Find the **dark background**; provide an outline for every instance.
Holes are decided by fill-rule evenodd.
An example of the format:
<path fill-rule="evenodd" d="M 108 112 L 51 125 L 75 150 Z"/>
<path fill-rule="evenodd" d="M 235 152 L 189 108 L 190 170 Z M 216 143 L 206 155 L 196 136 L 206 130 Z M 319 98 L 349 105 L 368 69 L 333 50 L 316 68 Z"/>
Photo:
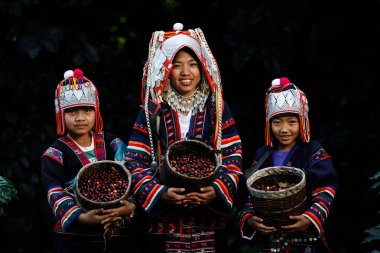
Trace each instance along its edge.
<path fill-rule="evenodd" d="M 332 158 L 341 182 L 326 228 L 328 242 L 335 252 L 368 252 L 379 247 L 374 244 L 362 245 L 366 229 L 380 223 L 376 215 L 379 205 L 370 189 L 369 179 L 379 168 L 378 161 L 379 81 L 379 1 L 292 1 L 236 0 L 232 1 L 180 0 L 149 1 L 41 0 L 0 0 L 0 113 L 1 130 L 0 175 L 9 178 L 18 189 L 18 197 L 6 206 L 6 215 L 0 218 L 0 252 L 51 252 L 51 233 L 54 221 L 45 196 L 40 193 L 40 158 L 44 151 L 55 139 L 54 90 L 67 69 L 81 68 L 85 74 L 99 89 L 102 114 L 106 130 L 117 134 L 127 142 L 138 110 L 143 67 L 148 53 L 148 46 L 152 33 L 157 30 L 170 30 L 175 22 L 183 22 L 185 30 L 201 27 L 218 62 L 221 73 L 225 98 L 229 103 L 242 139 L 244 169 L 251 164 L 255 150 L 264 144 L 264 93 L 274 78 L 286 76 L 307 94 L 309 101 L 312 138 L 319 140 Z M 243 242 L 231 235 L 231 252 L 236 252 Z M 231 234 L 237 232 L 231 227 Z"/>

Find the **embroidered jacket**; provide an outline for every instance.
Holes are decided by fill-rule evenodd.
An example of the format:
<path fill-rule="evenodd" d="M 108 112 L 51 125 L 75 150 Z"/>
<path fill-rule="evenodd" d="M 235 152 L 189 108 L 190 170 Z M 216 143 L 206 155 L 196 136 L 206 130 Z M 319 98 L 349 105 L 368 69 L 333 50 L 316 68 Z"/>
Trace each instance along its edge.
<path fill-rule="evenodd" d="M 150 154 L 151 150 L 147 128 L 147 124 L 143 108 L 139 113 L 128 145 L 126 156 L 126 167 L 130 169 L 132 175 L 133 189 L 134 197 L 146 211 L 149 216 L 158 215 L 168 208 L 168 204 L 160 200 L 162 193 L 167 190 L 167 186 L 161 183 L 158 174 L 154 175 L 155 171 L 151 167 L 151 158 Z M 218 196 L 218 200 L 213 202 L 209 207 L 216 212 L 226 213 L 233 206 L 239 182 L 242 175 L 241 169 L 242 153 L 241 141 L 233 119 L 228 106 L 224 101 L 224 107 L 222 123 L 222 161 L 223 167 L 212 184 Z M 160 116 L 158 129 L 160 137 L 155 139 L 155 144 L 159 143 L 155 151 L 159 153 L 158 157 L 165 154 L 166 147 L 176 141 L 181 139 L 181 134 L 178 113 L 165 104 L 157 113 Z M 195 139 L 200 140 L 213 147 L 213 133 L 215 118 L 212 104 L 209 100 L 206 104 L 206 109 L 191 116 L 188 139 Z M 156 124 L 152 127 L 156 128 Z"/>
<path fill-rule="evenodd" d="M 332 202 L 334 198 L 338 184 L 338 179 L 331 158 L 318 142 L 311 139 L 309 143 L 298 143 L 289 153 L 282 164 L 285 166 L 289 166 L 299 168 L 304 170 L 306 175 L 306 183 L 309 207 L 302 215 L 309 219 L 319 234 L 323 235 L 323 226 L 327 218 L 331 208 Z M 252 239 L 256 231 L 253 230 L 246 222 L 248 218 L 255 215 L 254 204 L 252 204 L 251 197 L 249 196 L 245 204 L 240 213 L 240 230 L 242 238 Z M 264 146 L 256 151 L 254 163 L 257 163 L 260 159 L 270 147 L 268 146 Z M 273 159 L 271 154 L 262 164 L 259 169 L 273 166 Z"/>
<path fill-rule="evenodd" d="M 73 229 L 71 225 L 83 211 L 76 204 L 74 199 L 64 191 L 65 187 L 74 179 L 81 168 L 85 165 L 91 162 L 84 153 L 69 136 L 65 136 L 58 139 L 46 150 L 42 156 L 41 161 L 42 170 L 41 171 L 41 180 L 44 193 L 53 212 L 57 220 L 55 230 L 63 229 L 65 231 Z M 105 132 L 93 135 L 96 160 L 113 160 L 124 161 L 124 153 L 126 146 L 122 140 L 111 135 Z M 76 229 L 80 225 L 75 222 Z"/>

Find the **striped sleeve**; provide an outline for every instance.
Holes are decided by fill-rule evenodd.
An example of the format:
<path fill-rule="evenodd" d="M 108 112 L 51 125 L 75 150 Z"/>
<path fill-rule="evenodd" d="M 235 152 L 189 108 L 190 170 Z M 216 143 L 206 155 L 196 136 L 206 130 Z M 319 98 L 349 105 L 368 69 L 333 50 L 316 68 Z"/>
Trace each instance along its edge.
<path fill-rule="evenodd" d="M 331 207 L 335 194 L 335 190 L 331 187 L 323 187 L 315 190 L 312 194 L 312 202 L 311 206 L 303 215 L 310 220 L 310 221 L 321 235 L 323 232 L 323 226 L 329 214 Z"/>
<path fill-rule="evenodd" d="M 83 211 L 77 206 L 72 198 L 65 193 L 63 188 L 58 185 L 52 187 L 48 190 L 47 197 L 49 204 L 52 209 L 54 214 L 58 220 L 64 230 L 67 231 L 69 226 Z"/>
<path fill-rule="evenodd" d="M 219 172 L 217 177 L 212 184 L 214 188 L 218 194 L 224 202 L 227 209 L 231 209 L 234 204 L 240 179 L 243 175 L 241 170 L 242 162 L 242 146 L 240 137 L 236 128 L 235 122 L 231 115 L 227 104 L 225 104 L 223 116 L 222 131 L 222 141 L 221 145 L 222 153 L 222 160 L 223 168 Z"/>
<path fill-rule="evenodd" d="M 160 198 L 163 192 L 166 191 L 167 187 L 161 184 L 156 180 L 153 177 L 155 171 L 149 167 L 151 163 L 151 159 L 150 155 L 151 149 L 146 124 L 145 116 L 141 110 L 134 125 L 134 127 L 126 151 L 126 155 L 125 159 L 127 168 L 131 171 L 134 197 L 138 201 L 148 214 L 152 211 L 154 205 Z"/>
<path fill-rule="evenodd" d="M 83 212 L 80 207 L 76 205 L 75 200 L 68 194 L 64 191 L 63 182 L 65 182 L 65 171 L 63 165 L 62 152 L 57 149 L 51 147 L 49 152 L 45 152 L 41 159 L 41 182 L 43 187 L 44 193 L 53 212 L 53 213 L 57 220 L 57 227 L 61 228 L 65 231 L 67 231 L 69 227 L 76 218 Z M 50 151 L 55 151 L 53 153 Z M 54 158 L 52 155 L 54 154 Z"/>
<path fill-rule="evenodd" d="M 249 218 L 255 215 L 251 198 L 251 196 L 249 195 L 245 204 L 241 210 L 239 214 L 239 226 L 240 234 L 242 238 L 251 240 L 256 233 L 256 230 L 249 226 L 247 221 L 248 219 Z"/>
<path fill-rule="evenodd" d="M 335 196 L 337 185 L 338 180 L 330 157 L 322 147 L 317 152 L 313 154 L 309 160 L 309 167 L 305 172 L 314 178 L 313 182 L 309 181 L 308 186 L 312 190 L 311 199 L 311 205 L 307 211 L 302 215 L 309 219 L 314 226 L 320 234 L 323 234 L 323 227 L 327 219 Z"/>

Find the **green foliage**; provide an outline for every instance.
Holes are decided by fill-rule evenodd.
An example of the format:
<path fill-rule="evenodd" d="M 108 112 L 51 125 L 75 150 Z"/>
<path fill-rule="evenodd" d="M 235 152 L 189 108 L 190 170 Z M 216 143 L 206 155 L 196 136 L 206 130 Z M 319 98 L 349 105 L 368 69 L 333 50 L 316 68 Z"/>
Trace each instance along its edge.
<path fill-rule="evenodd" d="M 370 248 L 372 244 L 376 244 L 380 242 L 380 224 L 378 224 L 364 231 L 366 236 L 362 242 L 363 245 L 369 245 Z M 371 189 L 372 192 L 374 192 L 377 198 L 380 196 L 380 172 L 376 172 L 374 176 L 370 177 L 369 180 L 372 184 Z M 378 206 L 377 215 L 380 214 L 380 210 Z"/>
<path fill-rule="evenodd" d="M 0 217 L 5 215 L 5 213 L 4 209 L 5 205 L 9 203 L 13 198 L 17 198 L 17 190 L 14 186 L 11 181 L 4 177 L 0 176 Z"/>
<path fill-rule="evenodd" d="M 380 240 L 380 224 L 377 224 L 379 225 L 373 227 L 366 230 L 365 229 L 365 234 L 366 232 L 367 236 L 363 241 L 362 243 L 364 244 L 368 243 L 372 243 L 372 242 Z"/>
<path fill-rule="evenodd" d="M 371 186 L 371 190 L 377 192 L 377 196 L 379 196 L 380 194 L 380 172 L 376 172 L 374 176 L 372 176 L 369 180 L 373 182 L 373 185 Z"/>

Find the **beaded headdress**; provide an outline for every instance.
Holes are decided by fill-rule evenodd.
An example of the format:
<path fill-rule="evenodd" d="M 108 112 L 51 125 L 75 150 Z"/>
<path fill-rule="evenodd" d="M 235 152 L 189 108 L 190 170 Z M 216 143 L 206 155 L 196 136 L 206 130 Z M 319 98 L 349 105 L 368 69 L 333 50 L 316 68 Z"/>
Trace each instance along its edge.
<path fill-rule="evenodd" d="M 102 131 L 103 127 L 103 122 L 100 114 L 99 107 L 98 91 L 94 84 L 88 79 L 84 76 L 82 70 L 77 69 L 73 71 L 69 70 L 64 73 L 64 78 L 57 86 L 55 94 L 55 109 L 56 115 L 57 133 L 61 135 L 65 134 L 66 130 L 66 125 L 65 121 L 64 110 L 67 109 L 77 107 L 87 106 L 94 107 L 95 115 L 95 120 L 94 131 L 98 133 Z"/>
<path fill-rule="evenodd" d="M 269 146 L 273 147 L 270 123 L 273 118 L 288 114 L 293 114 L 298 115 L 300 124 L 300 137 L 302 142 L 309 142 L 310 138 L 310 130 L 308 112 L 309 110 L 308 105 L 308 101 L 306 96 L 297 86 L 290 82 L 288 78 L 284 77 L 279 79 L 275 79 L 272 81 L 272 85 L 268 90 L 266 94 L 265 104 L 266 114 L 265 139 L 265 143 Z"/>
<path fill-rule="evenodd" d="M 216 118 L 215 137 L 214 143 L 216 149 L 220 149 L 221 137 L 221 117 L 223 109 L 221 79 L 219 69 L 216 61 L 210 49 L 201 28 L 183 30 L 183 23 L 175 23 L 172 31 L 157 31 L 152 34 L 149 46 L 149 53 L 147 61 L 144 67 L 142 81 L 141 98 L 145 103 L 145 112 L 148 124 L 148 131 L 151 133 L 149 119 L 148 101 L 152 100 L 157 104 L 164 102 L 164 93 L 173 66 L 172 62 L 177 52 L 186 47 L 190 48 L 195 54 L 200 61 L 202 70 L 204 74 L 204 78 L 208 85 L 215 105 Z M 154 153 L 152 143 L 152 158 Z"/>
<path fill-rule="evenodd" d="M 163 101 L 163 94 L 170 74 L 173 67 L 172 62 L 177 52 L 183 48 L 187 47 L 194 51 L 199 60 L 212 93 L 214 93 L 216 88 L 221 89 L 221 79 L 219 69 L 216 61 L 200 28 L 186 30 L 182 30 L 183 26 L 180 22 L 173 25 L 173 31 L 163 32 L 165 31 L 157 31 L 153 33 L 149 47 L 149 53 L 147 61 L 144 67 L 142 83 L 142 100 L 144 100 L 146 91 L 150 92 L 151 98 L 160 103 Z"/>

